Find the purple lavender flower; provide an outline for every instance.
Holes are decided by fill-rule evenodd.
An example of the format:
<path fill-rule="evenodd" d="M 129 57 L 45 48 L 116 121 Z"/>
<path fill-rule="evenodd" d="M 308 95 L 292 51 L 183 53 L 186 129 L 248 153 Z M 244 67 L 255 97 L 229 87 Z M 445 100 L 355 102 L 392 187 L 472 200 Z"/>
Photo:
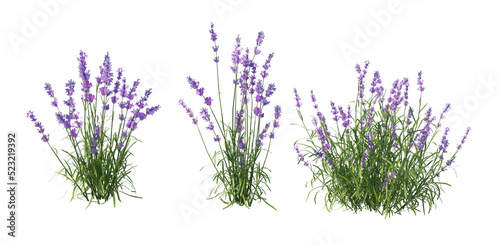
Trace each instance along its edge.
<path fill-rule="evenodd" d="M 146 114 L 148 115 L 152 115 L 157 112 L 160 108 L 160 106 L 158 105 L 156 106 L 154 106 L 146 109 Z"/>
<path fill-rule="evenodd" d="M 258 37 L 256 41 L 256 45 L 258 46 L 262 46 L 261 45 L 265 36 L 263 31 L 262 31 L 258 33 Z"/>
<path fill-rule="evenodd" d="M 38 122 L 33 112 L 32 111 L 28 111 L 27 116 L 33 122 L 34 122 L 35 127 L 36 127 L 38 132 L 43 135 L 41 139 L 44 142 L 48 142 L 49 138 L 49 134 L 45 135 L 44 132 L 45 130 L 41 122 Z"/>
<path fill-rule="evenodd" d="M 294 91 L 296 103 L 296 107 L 300 109 L 300 108 L 302 104 L 300 101 L 301 100 L 299 96 L 296 88 L 294 88 Z"/>
<path fill-rule="evenodd" d="M 278 105 L 275 106 L 275 111 L 274 116 L 275 114 L 275 120 L 273 122 L 273 128 L 279 128 L 279 121 L 278 121 L 281 116 L 281 107 Z"/>
<path fill-rule="evenodd" d="M 244 150 L 246 146 L 244 142 L 243 141 L 243 136 L 239 136 L 241 137 L 239 138 L 237 144 L 238 142 L 237 148 L 242 149 L 240 150 Z"/>
<path fill-rule="evenodd" d="M 136 130 L 137 128 L 138 123 L 135 121 L 136 117 L 134 114 L 133 116 L 129 117 L 128 122 L 127 120 L 126 127 L 128 128 L 132 131 Z"/>
<path fill-rule="evenodd" d="M 413 110 L 411 106 L 408 111 L 408 125 L 411 125 L 412 123 L 411 119 L 413 116 Z"/>
<path fill-rule="evenodd" d="M 102 66 L 100 66 L 100 77 L 97 77 L 96 80 L 98 84 L 105 84 L 103 85 L 108 86 L 112 83 L 113 77 L 112 69 L 111 67 L 111 63 L 109 55 L 109 53 L 108 52 L 105 56 L 105 58 Z"/>
<path fill-rule="evenodd" d="M 270 83 L 272 84 L 269 84 L 267 90 L 266 89 L 266 94 L 265 96 L 269 98 L 275 91 L 276 89 L 276 87 L 274 83 Z"/>
<path fill-rule="evenodd" d="M 123 148 L 124 146 L 124 145 L 123 141 L 120 141 L 117 146 L 120 148 Z"/>
<path fill-rule="evenodd" d="M 121 121 L 125 120 L 125 115 L 124 114 L 120 114 L 119 117 L 120 122 Z"/>
<path fill-rule="evenodd" d="M 259 138 L 262 140 L 264 140 L 267 135 L 267 132 L 269 128 L 270 124 L 271 123 L 267 123 L 264 128 L 262 132 L 261 133 L 260 135 L 259 133 Z"/>
<path fill-rule="evenodd" d="M 99 138 L 101 130 L 102 129 L 98 126 L 97 125 L 94 129 L 94 132 L 91 143 L 92 147 L 91 146 L 90 152 L 95 155 L 95 154 L 99 153 L 98 152 L 97 146 L 99 145 Z"/>
<path fill-rule="evenodd" d="M 444 119 L 445 117 L 445 113 L 446 113 L 450 110 L 451 106 L 451 104 L 449 103 L 447 104 L 446 105 L 441 114 L 440 119 Z"/>
<path fill-rule="evenodd" d="M 120 95 L 123 99 L 124 98 L 128 97 L 127 91 L 128 89 L 128 85 L 126 84 L 126 80 L 125 76 L 122 80 L 122 84 L 120 90 L 119 89 Z"/>
<path fill-rule="evenodd" d="M 206 97 L 205 99 L 205 103 L 207 106 L 211 106 L 212 101 L 213 101 L 211 97 Z"/>
<path fill-rule="evenodd" d="M 318 109 L 318 105 L 316 103 L 316 98 L 314 94 L 313 90 L 311 90 L 311 99 L 314 104 L 313 108 L 314 107 L 316 109 Z"/>
<path fill-rule="evenodd" d="M 198 120 L 194 115 L 191 109 L 188 107 L 187 106 L 183 100 L 181 100 L 183 99 L 179 100 L 179 104 L 185 109 L 191 119 L 192 119 L 193 123 L 193 124 L 197 125 L 198 121 Z"/>
<path fill-rule="evenodd" d="M 52 106 L 54 107 L 58 107 L 58 105 L 57 98 L 54 98 L 54 99 L 51 103 Z"/>
<path fill-rule="evenodd" d="M 371 137 L 372 137 L 370 133 L 366 133 L 365 136 L 367 140 L 367 142 L 369 146 L 368 150 L 371 151 L 373 151 L 374 150 L 373 145 L 373 141 L 372 143 Z"/>
<path fill-rule="evenodd" d="M 365 90 L 364 82 L 364 78 L 366 75 L 367 70 L 369 63 L 369 61 L 365 61 L 365 65 L 363 70 L 362 71 L 358 63 L 355 67 L 356 69 L 356 70 L 359 75 L 358 77 L 359 89 L 359 96 L 362 100 L 364 96 L 364 88 Z"/>
<path fill-rule="evenodd" d="M 305 162 L 305 158 L 303 154 L 302 155 L 298 147 L 299 146 L 294 146 L 294 148 L 295 150 L 298 155 L 299 161 L 303 162 L 304 164 L 304 166 L 308 166 L 309 164 L 306 160 Z"/>
<path fill-rule="evenodd" d="M 216 137 L 214 139 L 215 142 L 219 142 L 221 139 L 219 135 L 216 135 Z"/>
<path fill-rule="evenodd" d="M 243 109 L 240 111 L 236 111 L 235 122 L 236 120 L 236 132 L 239 133 L 244 129 L 243 123 L 244 121 L 244 116 L 245 110 Z"/>
<path fill-rule="evenodd" d="M 66 88 L 66 94 L 71 97 L 74 92 L 75 82 L 72 80 L 70 80 L 65 84 Z"/>
<path fill-rule="evenodd" d="M 394 172 L 392 173 L 387 177 L 386 178 L 384 181 L 384 182 L 381 186 L 381 187 L 383 190 L 386 186 L 386 184 L 388 181 L 396 176 L 396 173 Z"/>
<path fill-rule="evenodd" d="M 214 128 L 214 126 L 212 122 L 209 122 L 209 125 L 205 128 L 208 130 L 213 130 Z"/>
<path fill-rule="evenodd" d="M 270 67 L 270 63 L 272 58 L 274 57 L 274 53 L 271 53 L 268 57 L 268 58 L 263 66 L 264 70 L 262 72 L 261 70 L 261 75 L 263 79 L 267 77 L 269 75 L 267 71 Z"/>
<path fill-rule="evenodd" d="M 423 80 L 421 76 L 422 76 L 422 72 L 421 70 L 418 74 L 418 80 L 417 85 L 419 85 L 419 86 L 418 90 L 422 92 L 426 89 L 423 86 Z"/>
<path fill-rule="evenodd" d="M 43 142 L 48 142 L 49 140 L 49 134 L 45 135 L 43 135 L 41 139 Z"/>
<path fill-rule="evenodd" d="M 238 72 L 237 71 L 238 64 L 240 63 L 241 47 L 241 39 L 239 35 L 238 35 L 236 39 L 236 43 L 235 48 L 232 54 L 232 58 L 233 66 L 230 67 L 233 72 L 234 73 Z"/>
<path fill-rule="evenodd" d="M 361 158 L 362 162 L 361 167 L 364 168 L 365 168 L 366 160 L 367 160 L 368 152 L 365 150 L 363 153 L 362 160 Z"/>
<path fill-rule="evenodd" d="M 86 64 L 86 60 L 87 54 L 82 51 L 80 51 L 80 57 L 78 58 L 79 64 L 79 69 L 80 77 L 82 80 L 82 92 L 84 92 L 83 96 L 82 94 L 82 99 L 88 102 L 92 103 L 95 96 L 91 94 L 90 93 L 90 88 L 92 87 L 92 83 L 89 81 L 90 77 L 90 71 L 87 70 Z"/>
<path fill-rule="evenodd" d="M 405 107 L 409 105 L 408 99 L 409 83 L 408 78 L 404 78 L 403 81 L 403 85 L 405 86 L 404 99 L 404 105 Z"/>
<path fill-rule="evenodd" d="M 72 128 L 74 129 L 71 129 L 70 133 L 70 137 L 75 138 L 76 138 L 78 133 L 76 128 Z"/>
<path fill-rule="evenodd" d="M 331 111 L 334 117 L 333 118 L 334 121 L 338 121 L 339 119 L 338 115 L 338 111 L 334 103 L 335 102 L 330 101 L 330 104 L 332 109 Z"/>
<path fill-rule="evenodd" d="M 128 97 L 129 101 L 132 101 L 136 95 L 136 93 L 135 93 L 137 89 L 140 82 L 139 83 L 139 79 L 135 81 L 134 81 L 133 85 L 130 89 L 128 94 L 127 95 L 127 99 Z"/>
<path fill-rule="evenodd" d="M 200 114 L 202 117 L 202 119 L 208 122 L 210 122 L 210 115 L 207 109 L 208 108 L 202 107 L 204 108 L 201 108 Z"/>
<path fill-rule="evenodd" d="M 262 118 L 264 114 L 262 113 L 262 109 L 260 107 L 256 106 L 253 111 L 255 115 Z"/>
<path fill-rule="evenodd" d="M 270 139 L 274 139 L 275 137 L 275 136 L 274 132 L 271 132 L 269 136 Z"/>
<path fill-rule="evenodd" d="M 449 142 L 447 138 L 448 133 L 450 130 L 447 126 L 445 129 L 445 132 L 441 140 L 441 144 L 439 146 L 439 150 L 442 152 L 440 156 L 439 157 L 442 161 L 444 157 L 444 153 L 447 153 L 447 147 L 449 146 Z"/>
<path fill-rule="evenodd" d="M 462 139 L 460 144 L 457 147 L 457 149 L 461 150 L 459 149 L 461 149 L 463 144 L 464 144 L 471 129 L 470 127 L 467 127 L 466 132 Z"/>
<path fill-rule="evenodd" d="M 394 122 L 392 125 L 392 129 L 393 135 L 392 133 L 393 140 L 394 144 L 393 142 L 393 147 L 396 148 L 398 147 L 398 143 L 397 142 L 398 138 L 396 132 L 396 125 Z"/>
<path fill-rule="evenodd" d="M 214 30 L 213 27 L 214 29 L 214 25 L 215 24 L 211 23 L 211 28 L 209 32 L 210 32 L 211 36 L 211 39 L 214 43 L 217 39 L 217 35 Z"/>

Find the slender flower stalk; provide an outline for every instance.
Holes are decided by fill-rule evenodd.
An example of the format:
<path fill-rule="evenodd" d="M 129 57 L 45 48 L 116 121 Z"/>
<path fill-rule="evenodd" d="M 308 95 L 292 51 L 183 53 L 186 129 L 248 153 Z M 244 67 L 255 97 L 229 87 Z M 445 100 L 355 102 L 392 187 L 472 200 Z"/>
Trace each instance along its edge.
<path fill-rule="evenodd" d="M 191 77 L 187 77 L 188 84 L 202 100 L 205 106 L 200 111 L 201 118 L 209 125 L 205 128 L 214 140 L 216 149 L 214 154 L 210 154 L 209 147 L 206 143 L 204 134 L 199 127 L 198 119 L 184 101 L 180 99 L 180 104 L 196 126 L 215 172 L 212 178 L 216 185 L 212 191 L 210 198 L 217 198 L 227 205 L 226 208 L 235 204 L 250 208 L 254 201 L 262 201 L 274 208 L 266 200 L 264 194 L 270 183 L 269 168 L 265 166 L 271 143 L 275 136 L 274 130 L 279 127 L 279 120 L 281 116 L 281 106 L 274 106 L 274 119 L 270 122 L 264 123 L 265 115 L 272 96 L 276 90 L 276 84 L 267 82 L 274 52 L 270 54 L 265 61 L 261 73 L 257 72 L 258 66 L 254 60 L 261 52 L 260 48 L 265 37 L 263 32 L 259 32 L 253 52 L 248 48 L 244 49 L 241 45 L 241 37 L 237 36 L 235 46 L 231 56 L 231 64 L 230 69 L 233 76 L 233 99 L 231 103 L 231 115 L 224 114 L 219 80 L 219 63 L 217 35 L 211 23 L 210 38 L 213 43 L 212 49 L 215 53 L 215 59 L 217 74 L 218 104 L 209 96 L 200 82 Z"/>
<path fill-rule="evenodd" d="M 103 64 L 100 68 L 100 75 L 96 79 L 95 88 L 90 81 L 90 72 L 87 68 L 86 54 L 81 50 L 78 60 L 82 94 L 81 98 L 83 113 L 82 118 L 76 107 L 76 102 L 73 96 L 75 92 L 75 81 L 69 80 L 65 85 L 65 91 L 68 98 L 63 102 L 67 110 L 57 103 L 57 99 L 51 85 L 47 82 L 44 87 L 51 100 L 52 106 L 56 108 L 56 120 L 65 129 L 72 148 L 59 151 L 49 142 L 49 134 L 45 134 L 45 129 L 37 119 L 32 111 L 28 112 L 27 117 L 34 122 L 35 126 L 42 135 L 42 141 L 46 142 L 63 167 L 58 173 L 74 184 L 71 201 L 75 198 L 81 199 L 91 203 L 103 204 L 112 199 L 116 207 L 116 200 L 121 201 L 120 193 L 138 198 L 135 194 L 135 189 L 130 174 L 134 167 L 127 159 L 131 154 L 131 147 L 140 140 L 131 135 L 137 129 L 139 122 L 159 111 L 160 105 L 147 107 L 147 102 L 152 90 L 146 90 L 145 94 L 137 101 L 133 101 L 140 81 L 135 81 L 130 90 L 123 75 L 123 69 L 119 67 L 115 81 L 109 54 L 106 54 Z"/>
<path fill-rule="evenodd" d="M 366 95 L 364 81 L 367 73 L 368 61 L 363 67 L 356 65 L 355 69 L 358 74 L 358 89 L 357 98 L 354 103 L 354 112 L 351 112 L 351 103 L 343 107 L 332 102 L 330 104 L 333 126 L 329 127 L 324 116 L 319 109 L 315 95 L 311 92 L 312 107 L 317 111 L 313 117 L 313 127 L 309 128 L 304 121 L 302 113 L 299 92 L 294 88 L 295 102 L 297 112 L 308 137 L 295 143 L 294 149 L 298 157 L 297 162 L 307 166 L 314 176 L 310 182 L 315 202 L 320 192 L 325 193 L 325 207 L 330 211 L 335 203 L 356 212 L 366 209 L 388 216 L 398 214 L 405 210 L 416 212 L 429 212 L 440 197 L 444 185 L 450 185 L 439 180 L 441 173 L 451 167 L 469 134 L 470 126 L 466 131 L 461 141 L 453 152 L 449 152 L 449 128 L 445 128 L 444 133 L 440 132 L 441 122 L 452 106 L 447 103 L 438 118 L 433 115 L 432 107 L 422 103 L 423 81 L 421 72 L 419 72 L 416 84 L 420 95 L 417 106 L 411 106 L 409 95 L 409 78 L 394 81 L 391 88 L 386 91 L 382 85 L 380 72 L 376 71 L 371 84 L 370 93 Z M 442 136 L 440 142 L 436 142 L 440 133 Z"/>

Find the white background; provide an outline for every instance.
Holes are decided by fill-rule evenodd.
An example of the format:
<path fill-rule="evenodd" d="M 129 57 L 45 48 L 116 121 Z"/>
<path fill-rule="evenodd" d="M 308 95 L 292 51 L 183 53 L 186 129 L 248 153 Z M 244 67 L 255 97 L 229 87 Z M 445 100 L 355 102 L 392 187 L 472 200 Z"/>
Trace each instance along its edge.
<path fill-rule="evenodd" d="M 489 1 L 355 1 L 293 1 L 219 0 L 197 1 L 41 1 L 2 1 L 0 5 L 0 56 L 2 149 L 6 149 L 6 134 L 10 129 L 19 132 L 19 195 L 18 238 L 12 239 L 3 234 L 0 240 L 7 244 L 137 244 L 144 242 L 159 244 L 486 244 L 499 244 L 498 173 L 500 71 L 499 5 Z M 443 179 L 450 183 L 437 206 L 429 215 L 406 213 L 385 219 L 380 215 L 366 211 L 356 214 L 339 208 L 330 213 L 306 198 L 308 190 L 304 185 L 310 177 L 308 169 L 296 163 L 293 142 L 306 134 L 291 122 L 297 122 L 292 89 L 299 88 L 306 109 L 311 107 L 308 96 L 309 89 L 315 89 L 321 107 L 327 113 L 329 99 L 345 106 L 356 97 L 356 76 L 354 64 L 371 60 L 367 84 L 375 70 L 379 70 L 386 88 L 396 79 L 408 77 L 415 92 L 417 71 L 423 70 L 425 91 L 424 98 L 438 113 L 448 101 L 453 108 L 444 124 L 451 127 L 451 147 L 455 147 L 467 126 L 473 127 L 468 140 L 455 163 L 456 176 L 453 171 L 444 172 Z M 80 90 L 77 57 L 80 50 L 87 52 L 90 74 L 95 77 L 106 52 L 110 53 L 113 68 L 123 67 L 129 81 L 141 78 L 145 88 L 153 87 L 150 104 L 161 104 L 161 110 L 138 127 L 137 135 L 144 143 L 135 146 L 132 161 L 138 165 L 132 176 L 142 200 L 125 197 L 114 209 L 112 204 L 87 206 L 84 201 L 69 202 L 71 186 L 54 172 L 59 170 L 59 164 L 25 115 L 28 110 L 34 110 L 56 146 L 62 146 L 63 131 L 54 118 L 50 100 L 43 89 L 44 82 L 51 82 L 61 103 L 66 80 L 75 79 Z M 272 174 L 271 191 L 267 199 L 279 210 L 275 211 L 262 203 L 255 203 L 251 210 L 237 206 L 222 210 L 224 206 L 219 200 L 204 201 L 209 185 L 200 183 L 211 171 L 199 171 L 208 161 L 197 132 L 178 102 L 181 97 L 197 112 L 202 103 L 185 82 L 188 75 L 200 80 L 207 93 L 215 97 L 215 71 L 209 31 L 211 21 L 215 24 L 220 50 L 223 95 L 230 96 L 231 87 L 230 56 L 236 35 L 241 34 L 243 47 L 253 47 L 259 30 L 265 31 L 263 54 L 258 61 L 261 66 L 268 53 L 274 52 L 269 80 L 277 84 L 277 91 L 271 102 L 283 106 L 283 121 L 268 161 Z M 5 183 L 6 167 L 1 167 L 0 183 Z M 0 208 L 2 220 L 7 213 L 6 201 Z M 3 190 L 0 200 L 8 200 Z M 4 234 L 5 221 L 0 222 Z M 345 53 L 348 46 L 353 53 Z"/>

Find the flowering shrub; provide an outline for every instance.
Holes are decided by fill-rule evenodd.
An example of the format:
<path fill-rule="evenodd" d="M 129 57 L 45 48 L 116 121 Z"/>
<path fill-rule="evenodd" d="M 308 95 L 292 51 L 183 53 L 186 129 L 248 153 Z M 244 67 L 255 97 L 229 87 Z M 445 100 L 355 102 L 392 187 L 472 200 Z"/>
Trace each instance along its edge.
<path fill-rule="evenodd" d="M 63 167 L 59 173 L 74 184 L 71 201 L 74 197 L 88 201 L 89 205 L 93 202 L 102 204 L 112 199 L 115 206 L 117 198 L 121 202 L 120 193 L 135 197 L 135 190 L 132 180 L 129 175 L 134 167 L 127 159 L 131 154 L 131 147 L 139 140 L 132 135 L 137 128 L 139 123 L 159 110 L 160 106 L 154 106 L 147 108 L 147 101 L 151 93 L 151 89 L 145 91 L 144 96 L 134 101 L 139 83 L 137 79 L 130 87 L 125 80 L 122 67 L 118 69 L 116 80 L 114 81 L 109 54 L 105 56 L 104 62 L 100 69 L 100 76 L 96 77 L 96 85 L 94 90 L 90 78 L 90 71 L 87 70 L 86 53 L 81 51 L 78 59 L 82 90 L 81 100 L 83 108 L 83 117 L 76 108 L 76 101 L 73 97 L 75 90 L 75 81 L 69 80 L 66 84 L 66 90 L 67 100 L 62 101 L 67 109 L 64 113 L 50 83 L 45 83 L 45 90 L 52 100 L 51 105 L 57 109 L 55 115 L 58 123 L 62 125 L 67 134 L 66 139 L 71 142 L 72 149 L 61 149 L 67 157 L 62 157 L 57 149 L 50 144 L 49 134 L 45 134 L 45 129 L 30 110 L 27 115 L 35 125 L 39 133 L 43 134 L 42 141 L 46 142 Z"/>
<path fill-rule="evenodd" d="M 270 62 L 274 55 L 270 54 L 262 67 L 262 71 L 257 75 L 257 65 L 254 61 L 255 57 L 261 53 L 260 48 L 264 38 L 264 33 L 259 31 L 255 48 L 251 51 L 247 48 L 243 50 L 240 37 L 236 37 L 236 44 L 232 56 L 232 64 L 230 68 L 235 77 L 233 81 L 234 87 L 231 111 L 232 115 L 229 121 L 224 117 L 219 82 L 219 61 L 217 39 L 217 35 L 214 31 L 212 23 L 210 31 L 215 56 L 214 60 L 217 71 L 217 83 L 220 114 L 213 112 L 217 105 L 212 103 L 213 99 L 205 94 L 199 82 L 189 76 L 187 79 L 188 83 L 202 99 L 206 107 L 202 107 L 200 113 L 202 119 L 218 148 L 214 154 L 210 154 L 207 147 L 203 136 L 199 128 L 198 118 L 182 99 L 180 103 L 196 126 L 215 172 L 211 177 L 216 184 L 210 194 L 210 198 L 218 198 L 226 204 L 226 208 L 234 204 L 242 206 L 251 207 L 253 201 L 263 201 L 270 206 L 263 195 L 270 181 L 268 173 L 269 169 L 265 166 L 271 143 L 274 136 L 274 129 L 279 127 L 279 119 L 281 115 L 281 106 L 274 106 L 274 120 L 262 126 L 265 107 L 270 104 L 270 98 L 276 90 L 275 84 L 271 83 L 266 86 L 265 81 L 269 74 Z M 265 154 L 263 161 L 258 159 L 263 150 Z M 265 142 L 267 138 L 267 150 Z"/>
<path fill-rule="evenodd" d="M 314 93 L 311 91 L 311 98 L 316 114 L 312 119 L 313 129 L 308 129 L 301 113 L 301 99 L 296 89 L 294 89 L 297 112 L 308 137 L 295 143 L 295 150 L 298 155 L 298 162 L 302 163 L 312 171 L 313 176 L 310 182 L 315 202 L 320 191 L 325 191 L 325 206 L 329 212 L 335 203 L 355 212 L 365 209 L 378 212 L 386 217 L 405 210 L 429 212 L 440 197 L 443 185 L 450 185 L 440 181 L 440 174 L 451 166 L 467 137 L 471 128 L 467 129 L 461 141 L 453 152 L 448 153 L 449 145 L 449 128 L 445 128 L 439 142 L 437 136 L 442 130 L 441 121 L 450 109 L 450 104 L 446 105 L 437 119 L 432 110 L 427 104 L 422 104 L 423 80 L 419 71 L 417 83 L 420 96 L 418 107 L 410 106 L 408 94 L 410 84 L 408 79 L 396 80 L 389 92 L 383 88 L 379 72 L 375 72 L 369 91 L 372 95 L 365 97 L 364 81 L 369 63 L 367 60 L 363 69 L 357 64 L 356 69 L 358 76 L 358 92 L 353 111 L 350 104 L 346 108 L 330 102 L 333 124 L 327 123 L 326 115 L 320 112 Z"/>

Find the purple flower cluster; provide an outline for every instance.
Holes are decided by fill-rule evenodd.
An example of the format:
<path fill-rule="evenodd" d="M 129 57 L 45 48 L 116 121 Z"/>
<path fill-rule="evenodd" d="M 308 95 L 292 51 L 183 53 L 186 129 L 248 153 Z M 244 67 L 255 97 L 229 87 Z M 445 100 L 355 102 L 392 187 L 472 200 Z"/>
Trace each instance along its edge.
<path fill-rule="evenodd" d="M 263 66 L 264 70 L 262 70 L 260 75 L 261 75 L 264 80 L 269 74 L 268 72 L 267 72 L 270 67 L 270 63 L 272 58 L 274 57 L 274 53 L 270 53 L 272 54 L 269 54 L 268 58 Z"/>
<path fill-rule="evenodd" d="M 257 146 L 262 147 L 263 145 L 263 141 L 267 136 L 267 132 L 270 126 L 270 123 L 267 123 L 262 131 L 259 135 L 259 137 L 256 142 Z"/>
<path fill-rule="evenodd" d="M 241 39 L 239 35 L 238 35 L 236 39 L 235 49 L 234 50 L 232 54 L 232 58 L 233 66 L 230 67 L 234 74 L 235 73 L 236 73 L 238 69 L 238 65 L 240 62 L 240 56 L 242 51 L 241 44 Z"/>
<path fill-rule="evenodd" d="M 451 106 L 449 102 L 448 105 L 447 103 L 440 116 L 440 118 L 441 120 L 445 118 L 445 114 L 451 109 Z M 442 126 L 441 125 L 440 120 L 437 126 L 438 127 Z"/>
<path fill-rule="evenodd" d="M 370 92 L 373 94 L 376 93 L 375 96 L 375 100 L 374 98 L 373 103 L 377 103 L 377 100 L 382 103 L 383 103 L 384 99 L 382 97 L 384 89 L 384 88 L 381 81 L 380 75 L 378 71 L 375 71 L 373 80 L 371 84 Z"/>
<path fill-rule="evenodd" d="M 363 153 L 363 155 L 361 161 L 362 161 L 361 166 L 363 168 L 367 167 L 366 166 L 365 164 L 366 164 L 368 153 L 369 152 L 365 150 Z"/>
<path fill-rule="evenodd" d="M 219 48 L 219 47 L 216 43 L 217 38 L 217 34 L 215 32 L 213 28 L 214 28 L 214 24 L 212 22 L 211 25 L 211 29 L 209 31 L 211 36 L 211 40 L 215 43 L 214 44 L 212 47 L 213 50 L 216 54 L 215 59 L 214 57 L 214 62 L 217 63 L 219 62 L 219 58 L 217 54 Z"/>
<path fill-rule="evenodd" d="M 449 145 L 449 140 L 448 142 L 447 136 L 450 130 L 447 126 L 445 129 L 445 132 L 441 140 L 441 144 L 439 146 L 439 150 L 441 151 L 441 155 L 439 157 L 442 161 L 445 153 L 447 153 L 447 149 Z"/>
<path fill-rule="evenodd" d="M 28 111 L 27 116 L 27 117 L 31 119 L 32 123 L 33 121 L 36 128 L 37 128 L 38 132 L 39 133 L 43 135 L 41 139 L 44 142 L 48 142 L 49 140 L 49 134 L 44 134 L 45 129 L 41 123 L 42 122 L 37 121 L 37 119 L 32 111 Z"/>
<path fill-rule="evenodd" d="M 204 94 L 204 88 L 199 86 L 200 83 L 194 79 L 189 76 L 188 78 L 187 76 L 188 85 L 189 83 L 190 87 L 196 91 L 196 94 L 204 98 L 204 101 L 207 106 L 211 106 L 212 101 L 213 101 L 211 97 L 205 97 Z"/>
<path fill-rule="evenodd" d="M 300 102 L 301 98 L 300 98 L 296 88 L 294 88 L 295 99 L 296 103 L 296 107 L 300 109 L 301 105 L 303 104 Z"/>
<path fill-rule="evenodd" d="M 374 151 L 374 147 L 373 149 L 374 146 L 372 141 L 372 137 L 370 133 L 366 133 L 365 136 L 366 137 L 369 148 L 367 149 L 370 151 Z"/>
<path fill-rule="evenodd" d="M 404 105 L 407 106 L 408 104 L 408 93 L 409 83 L 407 78 L 404 78 L 402 81 L 396 80 L 393 84 L 391 91 L 390 90 L 391 95 L 388 100 L 388 102 L 390 105 L 390 109 L 394 111 L 396 111 L 400 104 L 404 101 Z M 402 94 L 402 90 L 404 85 L 405 87 L 405 91 L 403 96 Z"/>
<path fill-rule="evenodd" d="M 279 128 L 279 119 L 281 116 L 281 107 L 278 105 L 276 105 L 275 108 L 275 112 L 274 114 L 275 118 L 273 122 L 273 128 Z"/>
<path fill-rule="evenodd" d="M 245 118 L 244 117 L 245 111 L 244 109 L 240 109 L 242 110 L 236 112 L 235 121 L 236 123 L 235 128 L 237 133 L 241 133 L 244 128 L 243 123 Z"/>
<path fill-rule="evenodd" d="M 200 112 L 200 115 L 203 117 L 201 118 L 210 124 L 205 128 L 208 130 L 213 130 L 214 128 L 214 126 L 210 119 L 210 115 L 207 108 L 203 107 Z"/>
<path fill-rule="evenodd" d="M 97 148 L 98 148 L 99 142 L 99 138 L 101 130 L 102 129 L 98 126 L 96 126 L 94 130 L 94 132 L 93 136 L 91 140 L 91 146 L 90 153 L 95 155 L 99 152 Z"/>
<path fill-rule="evenodd" d="M 466 130 L 466 132 L 462 139 L 460 143 L 457 147 L 458 151 L 459 150 L 461 149 L 463 144 L 464 144 L 471 129 L 469 126 Z"/>
<path fill-rule="evenodd" d="M 314 94 L 313 90 L 311 90 L 311 101 L 312 101 L 314 105 L 312 106 L 316 109 L 318 109 L 318 106 L 316 102 L 316 98 Z"/>
<path fill-rule="evenodd" d="M 90 72 L 91 71 L 87 70 L 87 65 L 86 61 L 87 55 L 84 51 L 80 51 L 80 55 L 78 59 L 79 63 L 79 69 L 80 77 L 82 80 L 82 93 L 83 91 L 82 100 L 83 100 L 87 102 L 92 103 L 95 98 L 95 95 L 91 94 L 90 91 L 91 86 L 92 88 L 92 84 L 90 81 Z"/>
<path fill-rule="evenodd" d="M 194 116 L 194 114 L 191 109 L 192 108 L 187 107 L 187 106 L 183 100 L 181 99 L 180 98 L 179 103 L 186 111 L 186 112 L 192 120 L 193 124 L 197 125 L 198 121 L 198 118 Z"/>
<path fill-rule="evenodd" d="M 421 70 L 418 74 L 418 78 L 417 85 L 419 85 L 419 86 L 418 90 L 422 92 L 426 89 L 423 86 L 422 72 Z"/>
<path fill-rule="evenodd" d="M 381 186 L 381 187 L 383 190 L 386 186 L 386 184 L 388 181 L 396 176 L 396 173 L 395 172 L 391 173 L 388 177 L 385 178 L 384 182 Z"/>
<path fill-rule="evenodd" d="M 432 108 L 430 107 L 426 112 L 426 117 L 424 120 L 426 123 L 424 127 L 421 131 L 419 135 L 417 135 L 417 137 L 419 136 L 417 146 L 418 150 L 421 151 L 423 150 L 427 142 L 427 139 L 430 134 L 431 129 L 430 128 L 431 123 L 435 120 L 435 117 L 432 117 Z"/>
<path fill-rule="evenodd" d="M 305 157 L 304 156 L 300 151 L 298 147 L 299 146 L 295 146 L 294 148 L 296 152 L 298 155 L 299 161 L 303 162 L 304 166 L 309 166 L 309 162 L 305 160 Z"/>
<path fill-rule="evenodd" d="M 465 142 L 471 129 L 470 127 L 467 127 L 465 134 L 462 138 L 461 142 L 458 144 L 457 149 L 458 150 L 460 150 Z M 445 171 L 447 167 L 451 166 L 452 164 L 455 160 L 455 154 L 451 159 L 447 160 L 446 165 L 447 166 L 442 167 L 441 171 L 436 174 L 437 177 L 439 177 L 441 172 Z M 440 150 L 443 149 L 443 150 L 441 151 L 446 152 L 446 147 L 448 146 L 448 142 L 445 138 L 447 131 L 445 131 L 445 136 L 443 136 L 442 142 L 440 146 Z M 444 159 L 441 157 L 440 155 L 440 159 Z"/>
<path fill-rule="evenodd" d="M 359 95 L 359 99 L 363 99 L 364 95 L 364 90 L 365 88 L 364 83 L 364 79 L 366 75 L 368 66 L 369 66 L 369 61 L 365 61 L 364 69 L 362 71 L 361 68 L 358 63 L 355 67 L 356 71 L 357 72 L 359 76 L 358 77 Z M 363 102 L 364 104 L 364 101 Z"/>

